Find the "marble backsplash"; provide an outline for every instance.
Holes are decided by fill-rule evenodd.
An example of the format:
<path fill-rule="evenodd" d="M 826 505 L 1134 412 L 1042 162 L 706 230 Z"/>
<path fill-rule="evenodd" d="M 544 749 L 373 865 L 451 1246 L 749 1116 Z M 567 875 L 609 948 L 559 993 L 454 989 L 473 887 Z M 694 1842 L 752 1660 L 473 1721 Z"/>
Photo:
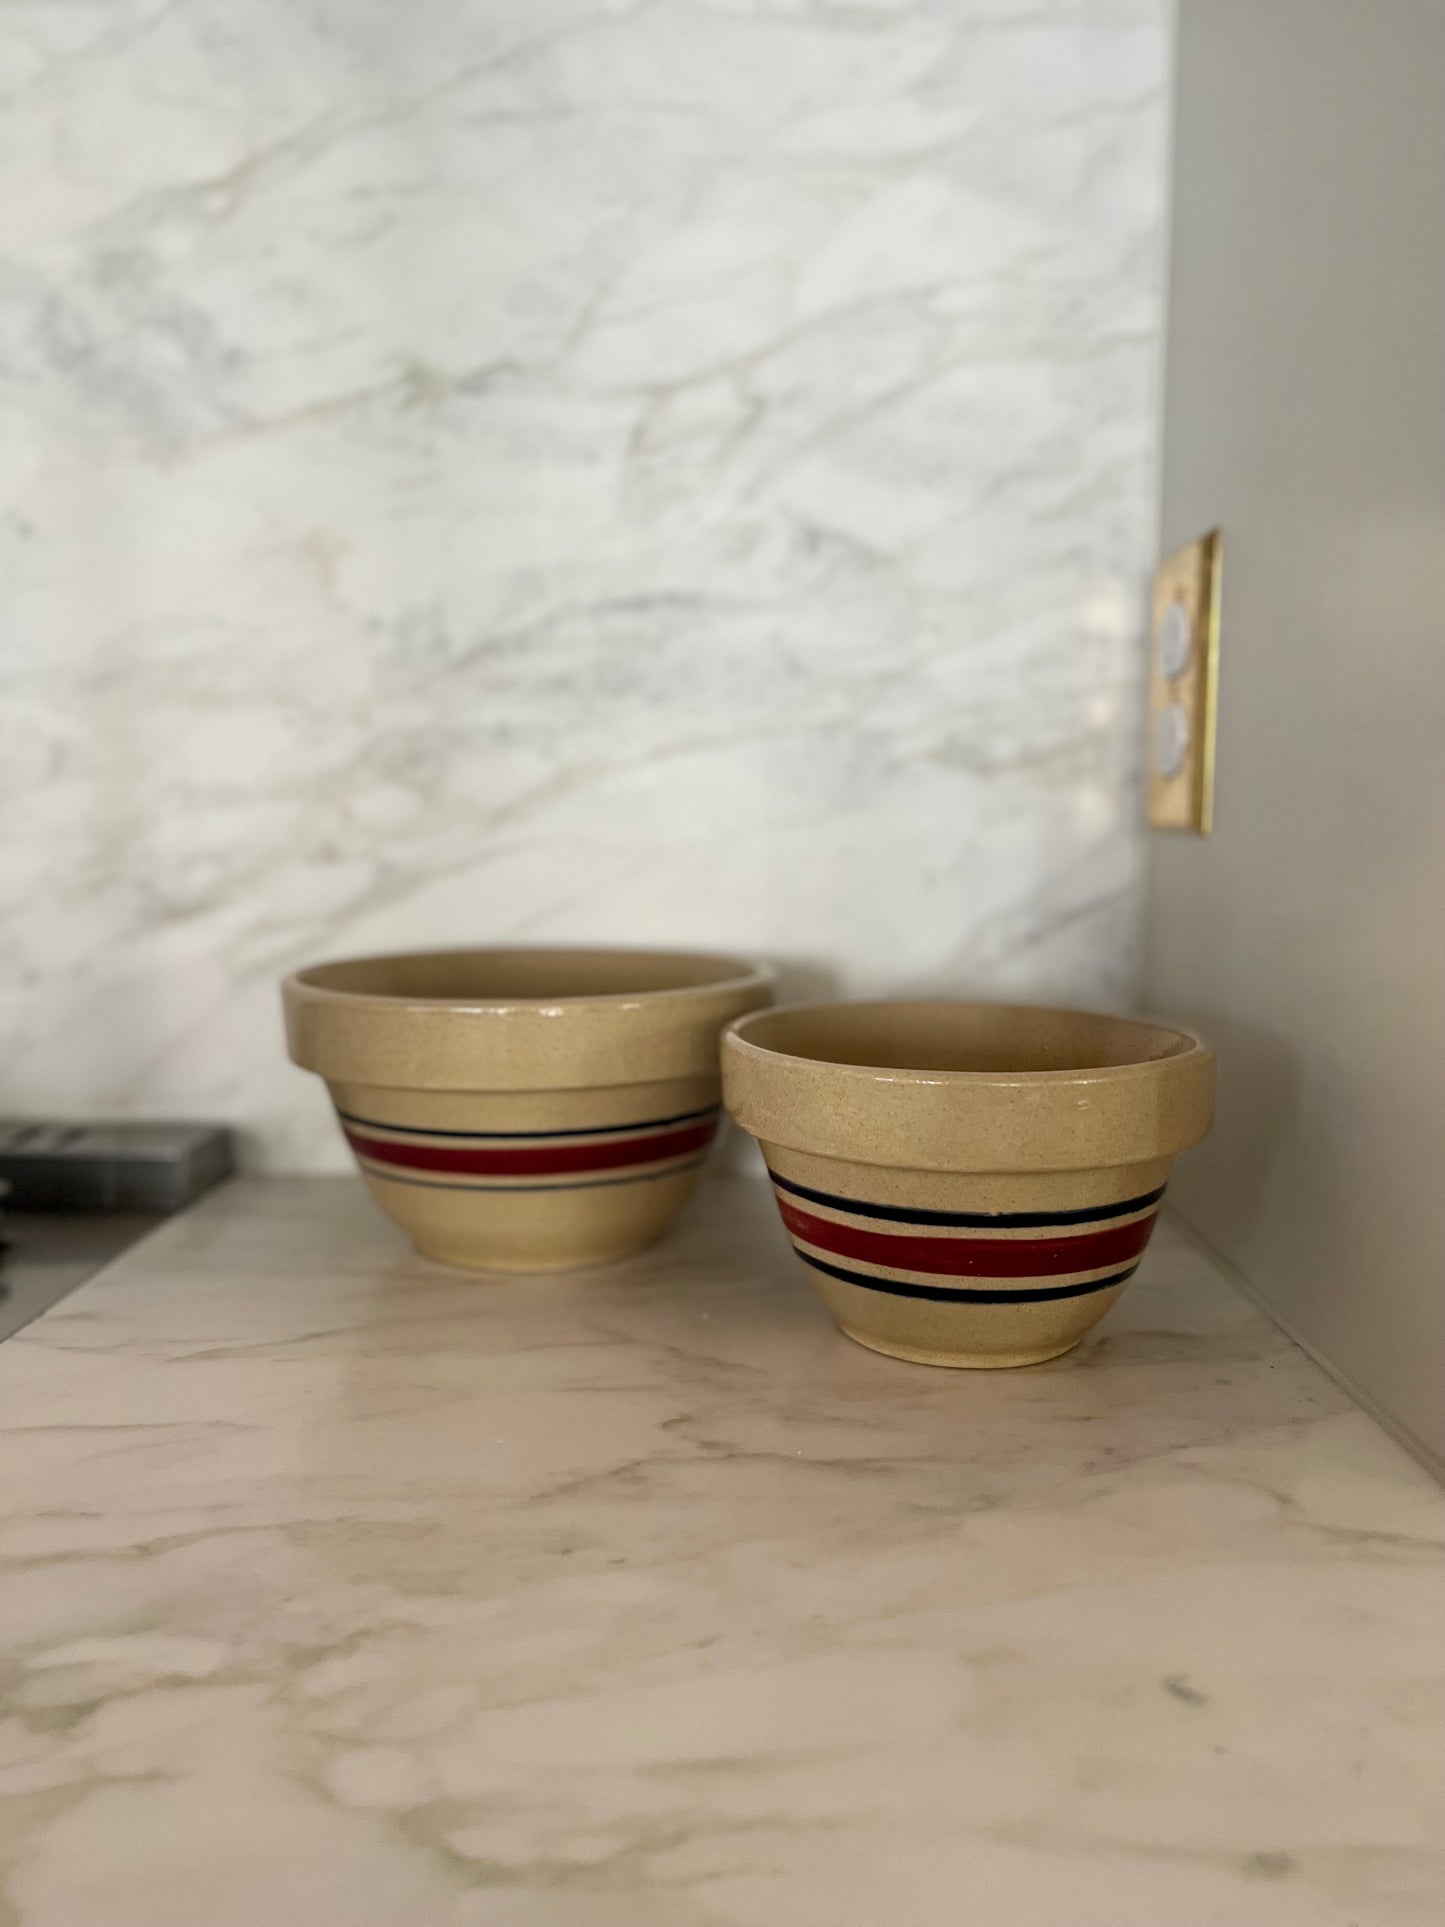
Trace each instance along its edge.
<path fill-rule="evenodd" d="M 318 1169 L 341 1161 L 319 1088 L 283 1060 L 275 980 L 326 954 L 473 940 L 629 939 L 740 947 L 781 959 L 792 983 L 1128 1000 L 1133 980 L 1141 581 L 1150 556 L 1167 0 L 411 0 L 81 0 L 19 5 L 0 34 L 0 947 L 0 1112 L 215 1115 L 240 1125 L 254 1163 Z"/>

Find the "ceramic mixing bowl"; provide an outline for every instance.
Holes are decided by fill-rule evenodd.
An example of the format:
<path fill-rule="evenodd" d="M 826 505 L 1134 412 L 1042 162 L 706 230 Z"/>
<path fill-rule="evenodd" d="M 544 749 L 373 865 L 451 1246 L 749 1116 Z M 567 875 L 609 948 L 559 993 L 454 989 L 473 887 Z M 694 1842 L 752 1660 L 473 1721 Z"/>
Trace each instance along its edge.
<path fill-rule="evenodd" d="M 602 949 L 491 949 L 377 957 L 322 964 L 290 976 L 282 990 L 292 1060 L 324 1077 L 347 1139 L 373 1197 L 427 1256 L 465 1268 L 514 1272 L 606 1264 L 644 1246 L 659 1234 L 691 1193 L 720 1117 L 719 1035 L 726 1022 L 771 1000 L 769 973 L 731 957 Z"/>
<path fill-rule="evenodd" d="M 1035 1363 L 1068 1351 L 1113 1304 L 1141 1260 L 1175 1155 L 1204 1136 L 1212 1119 L 1214 1054 L 1188 1035 L 1142 1022 L 1072 1011 L 948 1002 L 784 1006 L 737 1021 L 724 1039 L 724 1098 L 734 1118 L 760 1141 L 793 1246 L 844 1332 L 865 1346 L 906 1360 L 951 1366 L 995 1367 Z"/>

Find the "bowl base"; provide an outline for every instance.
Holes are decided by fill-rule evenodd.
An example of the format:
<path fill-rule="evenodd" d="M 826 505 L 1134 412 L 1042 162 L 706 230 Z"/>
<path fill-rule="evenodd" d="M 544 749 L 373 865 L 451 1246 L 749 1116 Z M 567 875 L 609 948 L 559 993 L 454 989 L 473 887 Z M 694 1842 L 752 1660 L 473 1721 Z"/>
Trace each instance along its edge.
<path fill-rule="evenodd" d="M 539 1260 L 524 1257 L 501 1260 L 427 1245 L 413 1238 L 413 1248 L 425 1261 L 484 1280 L 504 1281 L 509 1278 L 557 1276 L 606 1268 L 622 1263 L 648 1248 L 662 1235 L 665 1225 L 617 1249 L 609 1249 L 597 1254 L 560 1256 Z"/>
<path fill-rule="evenodd" d="M 944 1351 L 902 1344 L 867 1335 L 840 1323 L 839 1330 L 852 1341 L 871 1351 L 907 1362 L 952 1369 L 1008 1369 L 1040 1364 L 1063 1355 L 1076 1347 L 1084 1334 L 1080 1333 L 1063 1343 L 1040 1350 L 978 1353 Z"/>

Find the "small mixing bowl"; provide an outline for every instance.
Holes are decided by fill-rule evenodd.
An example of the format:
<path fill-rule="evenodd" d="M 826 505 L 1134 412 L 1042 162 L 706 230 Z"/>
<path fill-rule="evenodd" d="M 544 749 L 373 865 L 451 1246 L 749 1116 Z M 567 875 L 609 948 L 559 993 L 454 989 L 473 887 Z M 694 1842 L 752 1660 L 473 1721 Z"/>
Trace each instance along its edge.
<path fill-rule="evenodd" d="M 1144 1022 L 1074 1011 L 955 1002 L 878 1002 L 786 1006 L 740 1019 L 724 1037 L 724 1099 L 734 1118 L 760 1142 L 771 1173 L 783 1222 L 816 1287 L 845 1333 L 867 1347 L 906 1360 L 947 1366 L 996 1367 L 1038 1363 L 1069 1350 L 1114 1304 L 1145 1250 L 1175 1155 L 1207 1134 L 1216 1078 L 1214 1054 L 1191 1036 Z"/>
<path fill-rule="evenodd" d="M 462 1268 L 507 1272 L 548 1271 L 608 1263 L 651 1243 L 688 1199 L 720 1118 L 719 1034 L 729 1020 L 771 1001 L 771 975 L 749 963 L 723 956 L 602 949 L 498 949 L 373 957 L 321 964 L 296 973 L 282 986 L 288 1044 L 293 1061 L 325 1078 L 345 1134 L 373 1197 L 427 1256 Z"/>

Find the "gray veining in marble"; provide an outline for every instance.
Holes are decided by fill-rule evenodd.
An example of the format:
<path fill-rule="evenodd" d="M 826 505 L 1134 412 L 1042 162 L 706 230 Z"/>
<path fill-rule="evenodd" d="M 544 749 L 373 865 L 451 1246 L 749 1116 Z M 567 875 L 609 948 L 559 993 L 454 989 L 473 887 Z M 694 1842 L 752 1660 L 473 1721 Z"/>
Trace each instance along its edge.
<path fill-rule="evenodd" d="M 35 1110 L 213 1113 L 245 1126 L 252 1158 L 284 1168 L 342 1158 L 318 1093 L 280 1061 L 273 983 L 318 953 L 465 940 L 611 938 L 750 946 L 858 988 L 952 986 L 1119 1001 L 1132 984 L 1137 647 L 1149 517 L 1166 14 L 1163 0 L 353 0 L 76 0 L 7 6 L 0 44 L 0 788 L 0 999 L 12 1102 Z"/>
<path fill-rule="evenodd" d="M 668 1241 L 627 1267 L 548 1280 L 483 1283 L 414 1260 L 350 1180 L 255 1180 L 228 1186 L 0 1349 L 0 1801 L 0 1917 L 13 1927 L 234 1927 L 303 1919 L 315 1927 L 959 1927 L 1436 1927 L 1445 1893 L 1445 1495 L 1166 1223 L 1121 1303 L 1074 1356 L 1024 1373 L 952 1374 L 878 1358 L 837 1335 L 787 1249 L 763 1185 L 714 1180 Z"/>

